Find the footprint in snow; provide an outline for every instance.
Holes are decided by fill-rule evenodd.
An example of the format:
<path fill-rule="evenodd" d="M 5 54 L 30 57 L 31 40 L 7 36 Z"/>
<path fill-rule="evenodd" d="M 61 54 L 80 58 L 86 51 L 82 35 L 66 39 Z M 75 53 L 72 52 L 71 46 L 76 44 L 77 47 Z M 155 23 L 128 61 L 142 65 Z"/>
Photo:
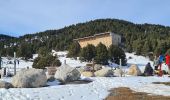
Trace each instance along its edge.
<path fill-rule="evenodd" d="M 60 98 L 57 100 L 65 100 L 61 98 Z"/>
<path fill-rule="evenodd" d="M 69 92 L 69 96 L 72 96 L 73 94 L 73 90 L 71 89 L 67 92 Z"/>
<path fill-rule="evenodd" d="M 64 96 L 60 97 L 63 99 L 64 99 Z"/>
<path fill-rule="evenodd" d="M 81 99 L 85 97 L 83 96 L 80 97 Z"/>

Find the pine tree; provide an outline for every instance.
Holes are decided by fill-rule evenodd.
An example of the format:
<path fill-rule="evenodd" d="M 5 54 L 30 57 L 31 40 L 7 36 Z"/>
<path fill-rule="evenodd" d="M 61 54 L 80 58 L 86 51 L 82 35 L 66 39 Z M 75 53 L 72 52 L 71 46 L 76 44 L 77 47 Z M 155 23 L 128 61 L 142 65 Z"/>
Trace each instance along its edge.
<path fill-rule="evenodd" d="M 78 42 L 75 42 L 71 44 L 68 50 L 69 51 L 68 56 L 69 57 L 74 57 L 74 58 L 79 56 L 80 50 L 80 46 Z"/>
<path fill-rule="evenodd" d="M 33 68 L 41 69 L 45 69 L 47 67 L 54 67 L 62 65 L 61 64 L 60 60 L 55 56 L 53 56 L 50 54 L 49 54 L 45 56 L 40 56 L 35 59 L 33 63 Z"/>
<path fill-rule="evenodd" d="M 95 61 L 97 64 L 101 64 L 105 65 L 108 64 L 108 60 L 109 56 L 108 58 L 108 52 L 107 48 L 104 44 L 100 43 L 99 43 L 96 48 L 96 52 Z"/>
<path fill-rule="evenodd" d="M 166 52 L 166 54 L 170 55 L 170 47 Z"/>
<path fill-rule="evenodd" d="M 80 56 L 82 61 L 89 61 L 87 62 L 91 61 L 93 61 L 91 60 L 95 57 L 96 53 L 96 49 L 94 45 L 88 44 L 87 46 L 81 49 L 81 51 Z"/>
<path fill-rule="evenodd" d="M 45 47 L 40 47 L 38 51 L 38 54 L 40 57 L 44 57 L 48 55 L 50 51 L 51 50 L 49 50 Z"/>
<path fill-rule="evenodd" d="M 113 45 L 111 45 L 108 50 L 109 57 L 110 61 L 115 63 L 118 64 L 119 64 L 119 60 L 121 59 L 122 63 L 122 65 L 126 65 L 126 57 L 125 53 L 120 47 Z"/>
<path fill-rule="evenodd" d="M 151 44 L 147 41 L 146 41 L 143 46 L 142 50 L 144 54 L 146 54 L 151 50 L 150 45 Z"/>
<path fill-rule="evenodd" d="M 30 58 L 32 58 L 32 51 L 33 53 L 32 45 L 27 43 L 21 43 L 21 45 L 19 47 L 17 51 L 17 55 L 20 57 L 22 57 L 26 60 Z M 13 55 L 14 50 L 11 51 L 12 55 Z"/>

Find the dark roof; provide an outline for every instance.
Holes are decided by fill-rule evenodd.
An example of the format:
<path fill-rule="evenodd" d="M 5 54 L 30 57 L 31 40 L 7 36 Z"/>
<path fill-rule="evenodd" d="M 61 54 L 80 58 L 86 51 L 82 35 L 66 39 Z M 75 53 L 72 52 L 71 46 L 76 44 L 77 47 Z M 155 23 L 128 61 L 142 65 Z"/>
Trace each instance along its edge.
<path fill-rule="evenodd" d="M 105 32 L 106 33 L 93 34 L 95 35 L 91 36 L 81 38 L 73 39 L 76 40 L 80 40 L 84 39 L 93 38 L 93 37 L 102 35 L 107 34 L 111 34 L 111 32 Z"/>

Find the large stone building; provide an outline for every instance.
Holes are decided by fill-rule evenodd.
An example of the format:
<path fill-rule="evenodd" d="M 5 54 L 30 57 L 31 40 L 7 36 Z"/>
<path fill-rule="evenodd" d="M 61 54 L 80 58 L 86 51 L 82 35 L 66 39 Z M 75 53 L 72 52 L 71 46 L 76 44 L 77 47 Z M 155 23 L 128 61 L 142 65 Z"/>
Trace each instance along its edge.
<path fill-rule="evenodd" d="M 117 34 L 110 32 L 106 32 L 104 33 L 96 34 L 92 36 L 81 38 L 75 39 L 73 40 L 78 41 L 79 45 L 80 43 L 81 48 L 85 47 L 89 44 L 91 44 L 95 46 L 97 46 L 100 42 L 106 46 L 107 47 L 108 47 L 113 44 L 114 45 L 119 45 L 121 42 L 121 36 Z"/>

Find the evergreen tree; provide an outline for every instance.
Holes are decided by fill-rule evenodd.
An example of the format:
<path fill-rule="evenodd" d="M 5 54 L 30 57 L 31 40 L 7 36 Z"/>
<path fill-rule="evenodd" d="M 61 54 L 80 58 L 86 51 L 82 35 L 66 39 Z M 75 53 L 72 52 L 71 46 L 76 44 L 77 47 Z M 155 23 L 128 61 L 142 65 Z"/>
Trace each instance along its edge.
<path fill-rule="evenodd" d="M 133 41 L 132 48 L 133 46 L 133 51 L 135 51 L 137 55 L 141 55 L 143 46 L 143 40 L 142 42 L 139 38 L 138 40 Z"/>
<path fill-rule="evenodd" d="M 68 50 L 69 52 L 68 53 L 68 57 L 74 57 L 74 58 L 79 56 L 80 50 L 80 46 L 78 42 L 73 42 L 75 43 L 71 44 Z"/>
<path fill-rule="evenodd" d="M 170 47 L 166 52 L 166 54 L 170 55 Z"/>
<path fill-rule="evenodd" d="M 94 45 L 88 44 L 86 47 L 82 48 L 80 53 L 80 57 L 82 61 L 89 61 L 87 62 L 91 61 L 93 61 L 91 60 L 95 57 L 96 53 L 96 49 Z"/>
<path fill-rule="evenodd" d="M 33 68 L 42 69 L 43 69 L 43 66 L 39 66 L 39 62 L 41 58 L 40 57 L 36 57 L 38 58 L 35 58 L 32 66 Z"/>
<path fill-rule="evenodd" d="M 41 57 L 45 57 L 45 56 L 49 55 L 50 50 L 49 50 L 45 47 L 40 47 L 38 51 L 38 55 Z"/>
<path fill-rule="evenodd" d="M 97 64 L 101 64 L 105 65 L 108 64 L 108 60 L 109 56 L 108 58 L 108 52 L 107 48 L 104 44 L 100 43 L 99 43 L 96 48 L 96 52 L 95 61 Z"/>
<path fill-rule="evenodd" d="M 143 46 L 142 50 L 144 54 L 148 54 L 146 53 L 150 52 L 151 49 L 149 41 L 146 41 Z"/>
<path fill-rule="evenodd" d="M 122 62 L 122 65 L 126 65 L 126 57 L 125 53 L 120 47 L 113 45 L 111 45 L 108 50 L 109 57 L 110 61 L 115 63 L 118 64 L 119 64 L 120 58 Z"/>
<path fill-rule="evenodd" d="M 19 47 L 17 51 L 17 55 L 20 57 L 22 57 L 26 60 L 30 58 L 32 58 L 33 51 L 32 46 L 33 45 L 23 42 L 25 43 L 22 43 Z M 14 51 L 13 50 L 13 52 L 14 52 Z"/>
<path fill-rule="evenodd" d="M 55 49 L 56 50 L 68 50 L 68 49 L 71 43 L 72 45 L 73 39 L 80 38 L 93 35 L 99 33 L 110 31 L 114 32 L 115 33 L 121 34 L 125 40 L 123 40 L 125 45 L 125 49 L 129 52 L 135 52 L 138 54 L 142 54 L 155 51 L 156 48 L 160 48 L 163 49 L 164 54 L 169 48 L 170 46 L 170 27 L 166 26 L 150 24 L 135 24 L 127 21 L 115 19 L 96 19 L 98 20 L 91 21 L 84 23 L 79 23 L 75 25 L 71 25 L 67 27 L 61 28 L 63 29 L 53 30 L 48 30 L 43 32 L 39 32 L 34 34 L 28 34 L 17 38 L 3 35 L 0 34 L 0 47 L 2 51 L 2 56 L 13 55 L 14 50 L 20 54 L 19 56 L 22 57 L 27 56 L 24 54 L 32 53 L 30 54 L 37 53 L 40 47 L 45 47 L 49 50 Z M 21 48 L 22 43 L 26 43 L 26 45 L 30 45 L 31 46 L 27 49 L 23 49 L 28 51 L 30 51 L 25 53 L 25 51 L 21 50 L 23 46 Z M 144 44 L 146 47 L 149 46 L 150 50 L 143 49 Z M 162 48 L 159 44 L 162 43 L 161 45 L 163 45 Z M 146 42 L 150 43 L 149 44 L 148 46 Z"/>
<path fill-rule="evenodd" d="M 59 59 L 55 58 L 52 62 L 51 66 L 53 67 L 60 66 L 61 66 L 61 63 Z"/>
<path fill-rule="evenodd" d="M 34 61 L 33 64 L 33 68 L 41 69 L 45 69 L 47 67 L 51 67 L 60 66 L 61 64 L 60 60 L 57 60 L 59 59 L 55 56 L 53 56 L 50 54 L 48 55 L 44 56 L 46 57 L 41 56 L 37 57 Z"/>
<path fill-rule="evenodd" d="M 157 47 L 154 51 L 154 53 L 157 57 L 158 56 L 163 53 L 160 51 L 162 51 L 161 48 Z"/>

